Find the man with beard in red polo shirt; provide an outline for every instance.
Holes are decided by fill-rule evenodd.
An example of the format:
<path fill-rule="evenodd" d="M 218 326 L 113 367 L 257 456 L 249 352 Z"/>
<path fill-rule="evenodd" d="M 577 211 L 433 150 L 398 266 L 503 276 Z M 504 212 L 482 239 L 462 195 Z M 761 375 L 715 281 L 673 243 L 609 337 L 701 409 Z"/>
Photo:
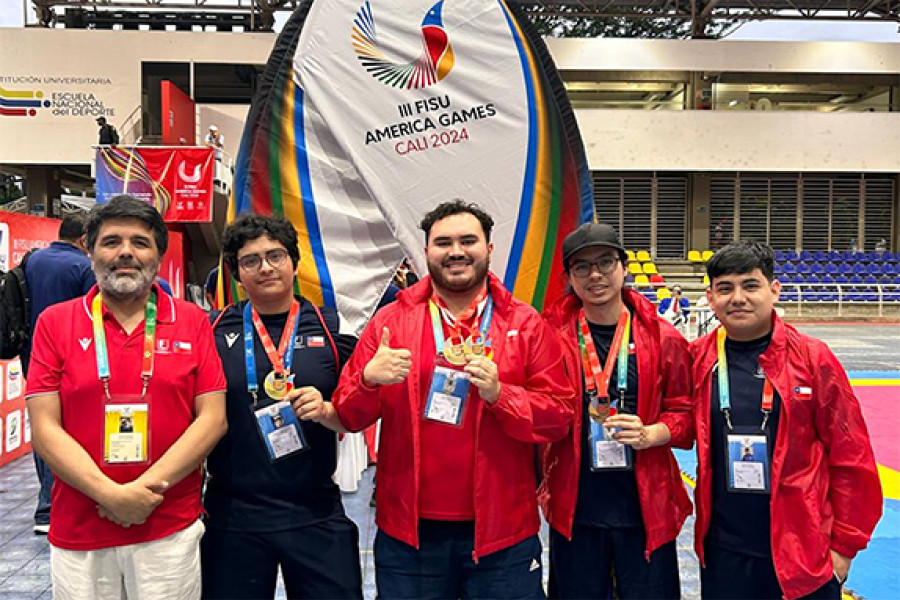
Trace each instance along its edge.
<path fill-rule="evenodd" d="M 567 377 L 558 339 L 532 308 L 513 298 L 489 270 L 492 218 L 475 205 L 456 200 L 440 205 L 423 218 L 429 276 L 398 295 L 397 301 L 377 313 L 364 332 L 333 397 L 333 408 L 344 427 L 355 432 L 383 418 L 379 455 L 376 519 L 379 529 L 374 548 L 379 598 L 543 598 L 534 458 L 535 444 L 560 439 L 566 434 L 572 418 L 573 391 Z"/>

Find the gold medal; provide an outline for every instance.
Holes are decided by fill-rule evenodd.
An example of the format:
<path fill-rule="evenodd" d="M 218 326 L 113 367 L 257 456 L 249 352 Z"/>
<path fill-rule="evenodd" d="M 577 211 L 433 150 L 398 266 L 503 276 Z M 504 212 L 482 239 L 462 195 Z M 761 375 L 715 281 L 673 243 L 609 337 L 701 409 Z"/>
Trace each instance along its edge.
<path fill-rule="evenodd" d="M 285 373 L 280 373 L 273 370 L 266 375 L 264 382 L 264 390 L 269 397 L 276 400 L 282 400 L 293 388 L 293 375 L 289 375 Z"/>
<path fill-rule="evenodd" d="M 465 344 L 463 342 L 457 335 L 446 340 L 444 343 L 443 353 L 448 362 L 458 366 L 465 365 L 467 361 Z"/>

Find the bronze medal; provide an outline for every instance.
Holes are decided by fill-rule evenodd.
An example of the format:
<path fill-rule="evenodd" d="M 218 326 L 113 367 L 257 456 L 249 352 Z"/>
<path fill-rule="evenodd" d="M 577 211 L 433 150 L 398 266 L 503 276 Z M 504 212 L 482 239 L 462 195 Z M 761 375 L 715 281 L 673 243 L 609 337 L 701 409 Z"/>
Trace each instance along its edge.
<path fill-rule="evenodd" d="M 282 372 L 277 372 L 273 370 L 266 375 L 264 382 L 264 388 L 267 395 L 276 400 L 283 399 L 293 388 L 293 376 Z"/>

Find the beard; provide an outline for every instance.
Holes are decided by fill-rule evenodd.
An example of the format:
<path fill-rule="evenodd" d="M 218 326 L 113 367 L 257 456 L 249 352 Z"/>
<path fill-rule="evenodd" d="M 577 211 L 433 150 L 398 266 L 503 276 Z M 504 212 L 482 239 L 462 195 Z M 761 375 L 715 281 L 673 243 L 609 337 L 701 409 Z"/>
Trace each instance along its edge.
<path fill-rule="evenodd" d="M 102 293 L 117 299 L 122 300 L 140 296 L 146 293 L 152 285 L 159 267 L 159 259 L 154 260 L 144 265 L 133 259 L 127 259 L 110 262 L 106 262 L 99 259 L 93 259 L 92 264 L 96 277 L 98 286 Z M 118 268 L 127 267 L 137 269 L 130 273 L 119 273 Z"/>
<path fill-rule="evenodd" d="M 450 292 L 459 293 L 466 292 L 481 287 L 484 283 L 489 267 L 489 259 L 479 260 L 465 258 L 463 259 L 448 259 L 443 261 L 437 262 L 428 261 L 428 270 L 435 286 Z M 473 272 L 471 276 L 463 278 L 446 276 L 443 271 L 444 267 L 457 262 L 463 262 L 472 266 Z"/>

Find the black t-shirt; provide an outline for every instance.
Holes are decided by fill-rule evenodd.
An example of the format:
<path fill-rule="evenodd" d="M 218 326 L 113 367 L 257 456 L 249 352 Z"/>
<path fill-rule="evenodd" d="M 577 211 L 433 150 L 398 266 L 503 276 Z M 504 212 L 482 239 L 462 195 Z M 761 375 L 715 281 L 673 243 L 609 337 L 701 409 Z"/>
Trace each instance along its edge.
<path fill-rule="evenodd" d="M 726 483 L 725 437 L 727 428 L 725 419 L 719 407 L 718 372 L 717 366 L 712 372 L 711 399 L 711 414 L 712 504 L 711 521 L 706 543 L 727 548 L 732 552 L 758 557 L 771 557 L 770 530 L 770 494 L 738 492 L 727 492 Z M 736 428 L 749 427 L 759 432 L 762 421 L 761 402 L 765 377 L 758 360 L 771 341 L 771 333 L 759 339 L 740 343 L 726 338 L 732 425 Z M 766 427 L 769 469 L 779 421 L 781 400 L 776 390 L 773 399 L 773 408 Z"/>
<path fill-rule="evenodd" d="M 336 433 L 311 421 L 299 421 L 309 449 L 271 463 L 251 410 L 252 400 L 247 388 L 244 354 L 242 303 L 227 309 L 215 328 L 216 347 L 222 361 L 228 384 L 226 402 L 229 429 L 210 455 L 208 461 L 209 480 L 204 503 L 209 515 L 207 526 L 239 531 L 254 532 L 281 531 L 305 526 L 343 513 L 339 489 L 332 480 L 336 465 Z M 333 350 L 312 305 L 302 298 L 295 341 L 292 369 L 295 387 L 314 386 L 328 402 L 336 387 L 338 378 Z M 355 348 L 355 337 L 338 334 L 338 316 L 332 309 L 322 308 L 323 316 L 336 344 L 342 366 Z M 259 388 L 258 393 L 260 406 L 273 403 L 264 393 L 263 380 L 272 367 L 258 336 L 254 331 L 254 351 Z M 260 316 L 274 344 L 278 346 L 287 318 L 285 314 Z"/>
<path fill-rule="evenodd" d="M 574 520 L 576 524 L 597 527 L 634 527 L 643 525 L 634 470 L 590 471 L 589 426 L 588 406 L 589 398 L 585 391 L 582 404 L 581 455 L 577 501 Z M 624 399 L 619 399 L 619 412 L 635 414 L 637 410 L 638 372 L 632 337 L 629 341 L 628 374 L 628 383 Z M 601 367 L 605 365 L 616 329 L 615 325 L 607 326 L 588 323 Z M 617 379 L 617 367 L 614 365 L 608 389 L 610 399 L 618 398 Z M 634 451 L 628 448 L 632 455 L 632 465 L 634 462 Z"/>

